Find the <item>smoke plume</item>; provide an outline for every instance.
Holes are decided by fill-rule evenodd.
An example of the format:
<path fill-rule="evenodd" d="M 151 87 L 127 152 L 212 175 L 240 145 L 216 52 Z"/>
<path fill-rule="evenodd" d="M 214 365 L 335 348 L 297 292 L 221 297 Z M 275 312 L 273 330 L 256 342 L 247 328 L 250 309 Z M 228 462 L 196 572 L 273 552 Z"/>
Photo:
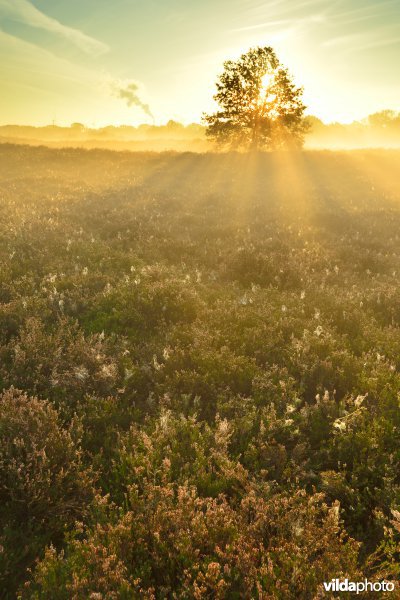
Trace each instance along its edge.
<path fill-rule="evenodd" d="M 134 106 L 138 107 L 147 115 L 154 120 L 153 115 L 148 104 L 144 103 L 139 96 L 139 86 L 135 83 L 131 83 L 123 87 L 120 86 L 116 88 L 116 94 L 120 99 L 125 100 L 129 107 Z"/>

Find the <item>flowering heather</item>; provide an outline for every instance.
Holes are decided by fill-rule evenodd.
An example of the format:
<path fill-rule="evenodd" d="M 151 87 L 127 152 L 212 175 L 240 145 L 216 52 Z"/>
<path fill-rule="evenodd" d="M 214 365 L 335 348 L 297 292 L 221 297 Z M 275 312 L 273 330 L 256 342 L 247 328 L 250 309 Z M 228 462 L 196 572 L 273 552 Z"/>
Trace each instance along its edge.
<path fill-rule="evenodd" d="M 400 291 L 398 286 L 400 213 L 399 152 L 376 151 L 344 153 L 260 154 L 249 157 L 235 153 L 216 155 L 122 153 L 13 146 L 0 145 L 0 205 L 2 224 L 0 240 L 0 596 L 5 598 L 82 600 L 191 598 L 301 600 L 327 597 L 323 582 L 400 579 Z"/>

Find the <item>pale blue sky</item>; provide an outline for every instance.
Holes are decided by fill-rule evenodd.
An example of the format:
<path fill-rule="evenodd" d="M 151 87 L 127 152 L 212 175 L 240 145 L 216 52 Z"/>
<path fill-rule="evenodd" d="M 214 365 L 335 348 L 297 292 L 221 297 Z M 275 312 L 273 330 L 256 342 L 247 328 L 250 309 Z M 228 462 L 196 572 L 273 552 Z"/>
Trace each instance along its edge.
<path fill-rule="evenodd" d="M 235 58 L 253 45 L 272 45 L 281 60 L 305 89 L 305 99 L 309 112 L 329 121 L 335 120 L 350 121 L 384 108 L 400 109 L 399 61 L 400 57 L 400 0 L 269 0 L 33 0 L 0 0 L 0 72 L 2 91 L 0 98 L 0 123 L 48 124 L 54 119 L 62 125 L 76 120 L 91 125 L 151 122 L 162 123 L 172 118 L 186 123 L 199 120 L 203 111 L 211 108 L 215 81 L 225 59 Z M 134 83 L 138 87 L 128 96 L 119 92 Z"/>

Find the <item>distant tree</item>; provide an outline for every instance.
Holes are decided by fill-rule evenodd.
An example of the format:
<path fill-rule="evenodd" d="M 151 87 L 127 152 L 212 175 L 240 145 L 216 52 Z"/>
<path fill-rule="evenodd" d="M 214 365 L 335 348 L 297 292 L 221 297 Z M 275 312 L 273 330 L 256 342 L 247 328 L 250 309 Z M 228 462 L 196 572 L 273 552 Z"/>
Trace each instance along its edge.
<path fill-rule="evenodd" d="M 77 122 L 75 122 L 71 124 L 70 128 L 76 131 L 83 132 L 84 132 L 86 128 L 84 124 Z"/>
<path fill-rule="evenodd" d="M 303 115 L 305 107 L 302 101 L 303 89 L 295 85 L 286 68 L 281 65 L 272 47 L 258 47 L 251 49 L 236 61 L 229 60 L 224 63 L 224 71 L 219 77 L 217 83 L 217 92 L 214 98 L 220 107 L 215 113 L 203 115 L 207 136 L 217 142 L 218 145 L 257 150 L 267 147 L 272 148 L 287 146 L 302 147 L 304 135 L 308 127 Z"/>
<path fill-rule="evenodd" d="M 325 125 L 322 120 L 317 117 L 313 115 L 307 115 L 309 116 L 305 117 L 304 122 L 306 126 L 308 131 L 313 132 L 323 129 L 324 129 Z"/>
<path fill-rule="evenodd" d="M 400 123 L 400 114 L 393 110 L 387 109 L 376 113 L 369 115 L 368 120 L 368 124 L 374 127 L 381 128 L 389 128 L 398 127 Z"/>
<path fill-rule="evenodd" d="M 168 130 L 173 131 L 180 131 L 185 127 L 180 123 L 178 122 L 173 120 L 169 120 L 167 124 L 165 126 Z"/>

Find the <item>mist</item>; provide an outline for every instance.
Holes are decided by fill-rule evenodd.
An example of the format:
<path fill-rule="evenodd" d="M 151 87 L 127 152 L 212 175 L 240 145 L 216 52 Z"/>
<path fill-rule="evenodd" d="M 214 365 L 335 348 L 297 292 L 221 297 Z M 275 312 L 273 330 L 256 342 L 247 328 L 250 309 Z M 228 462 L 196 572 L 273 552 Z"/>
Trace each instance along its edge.
<path fill-rule="evenodd" d="M 204 152 L 214 149 L 206 138 L 205 129 L 202 125 L 195 123 L 184 125 L 176 121 L 171 120 L 163 125 L 144 124 L 137 126 L 128 125 L 116 126 L 112 125 L 100 128 L 91 128 L 77 122 L 68 127 L 53 125 L 39 127 L 19 125 L 0 125 L 0 143 L 11 143 L 57 147 L 101 148 L 118 150 L 161 151 L 167 150 Z M 306 118 L 311 128 L 305 138 L 305 149 L 347 150 L 369 148 L 400 148 L 400 113 L 392 110 L 382 110 L 363 119 L 349 124 L 337 123 L 325 123 L 313 115 Z M 153 119 L 150 106 L 142 101 L 139 95 L 137 84 L 132 83 L 125 86 L 117 87 L 115 93 L 130 106 L 139 108 L 145 114 Z"/>

